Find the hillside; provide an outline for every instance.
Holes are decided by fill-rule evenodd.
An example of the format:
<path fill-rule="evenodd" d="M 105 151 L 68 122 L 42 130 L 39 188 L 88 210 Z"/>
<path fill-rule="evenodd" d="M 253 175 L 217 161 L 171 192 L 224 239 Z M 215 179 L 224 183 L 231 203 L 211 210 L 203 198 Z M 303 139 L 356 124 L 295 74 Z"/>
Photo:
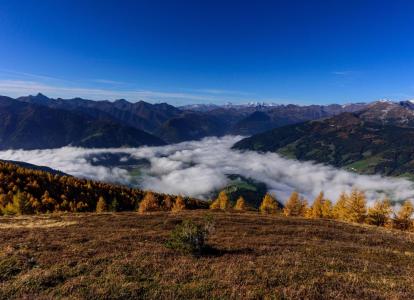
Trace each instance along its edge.
<path fill-rule="evenodd" d="M 135 147 L 145 145 L 155 146 L 165 144 L 162 140 L 150 134 L 138 129 L 113 122 L 114 121 L 103 119 L 98 119 L 70 111 L 46 107 L 46 106 L 18 101 L 7 97 L 0 97 L 0 149 L 34 149 L 57 148 L 69 145 L 85 147 L 98 148 L 130 146 Z"/>
<path fill-rule="evenodd" d="M 262 298 L 295 299 L 414 299 L 414 244 L 412 234 L 325 220 L 312 220 L 242 213 L 238 214 L 214 213 L 215 230 L 208 242 L 216 251 L 200 258 L 179 254 L 166 248 L 164 244 L 175 225 L 184 219 L 192 219 L 200 223 L 206 212 L 198 210 L 182 212 L 178 214 L 160 213 L 141 215 L 135 213 L 73 214 L 11 218 L 0 217 L 0 250 L 0 299 L 29 298 L 126 299 L 172 299 L 258 299 Z"/>
<path fill-rule="evenodd" d="M 149 192 L 161 206 L 167 201 L 175 201 L 176 196 L 150 192 L 135 188 L 68 176 L 63 176 L 51 173 L 50 170 L 36 170 L 31 168 L 27 168 L 11 163 L 0 161 L 0 214 L 26 214 L 58 212 L 92 212 L 96 210 L 97 204 L 100 199 L 105 203 L 106 210 L 113 211 L 137 210 L 140 202 Z M 203 201 L 187 197 L 184 200 L 187 208 L 207 208 L 208 204 Z"/>
<path fill-rule="evenodd" d="M 222 118 L 213 114 L 208 114 L 188 112 L 180 116 L 167 121 L 161 126 L 155 134 L 168 142 L 173 143 L 200 139 L 209 136 L 221 136 L 226 134 L 228 126 L 225 118 Z"/>
<path fill-rule="evenodd" d="M 10 164 L 23 168 L 33 170 L 43 171 L 47 173 L 50 173 L 54 175 L 67 176 L 71 176 L 61 171 L 50 168 L 46 166 L 40 166 L 32 164 L 25 162 L 20 161 L 4 160 L 0 160 L 0 163 Z"/>
<path fill-rule="evenodd" d="M 260 133 L 272 129 L 288 125 L 295 124 L 311 120 L 315 120 L 332 116 L 345 112 L 355 112 L 365 108 L 366 104 L 357 104 L 343 105 L 334 104 L 328 105 L 316 105 L 302 106 L 290 104 L 288 105 L 281 105 L 261 108 L 248 115 L 233 125 L 231 132 L 232 134 L 249 135 Z"/>
<path fill-rule="evenodd" d="M 234 145 L 235 149 L 277 152 L 285 156 L 302 160 L 310 160 L 369 174 L 379 173 L 379 174 L 396 176 L 414 174 L 414 128 L 408 126 L 404 127 L 398 126 L 391 122 L 385 122 L 381 119 L 371 117 L 374 113 L 373 109 L 356 113 L 344 113 L 330 118 L 277 128 L 273 130 L 244 139 Z"/>

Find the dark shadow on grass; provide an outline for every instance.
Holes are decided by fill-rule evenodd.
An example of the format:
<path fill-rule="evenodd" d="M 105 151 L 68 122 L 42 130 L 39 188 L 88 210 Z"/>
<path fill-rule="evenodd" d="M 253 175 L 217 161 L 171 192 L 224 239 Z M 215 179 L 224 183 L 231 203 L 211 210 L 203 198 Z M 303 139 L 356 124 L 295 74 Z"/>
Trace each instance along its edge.
<path fill-rule="evenodd" d="M 200 257 L 220 257 L 226 255 L 243 255 L 250 254 L 254 253 L 254 250 L 250 248 L 234 249 L 220 249 L 207 245 L 203 250 L 201 253 L 197 253 L 193 256 Z"/>

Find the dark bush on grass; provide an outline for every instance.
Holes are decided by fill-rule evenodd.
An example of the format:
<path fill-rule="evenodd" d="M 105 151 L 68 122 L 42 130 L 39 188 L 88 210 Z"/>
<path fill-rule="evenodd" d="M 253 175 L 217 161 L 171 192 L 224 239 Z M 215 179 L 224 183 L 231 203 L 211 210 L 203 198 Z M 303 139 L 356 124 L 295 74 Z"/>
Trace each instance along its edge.
<path fill-rule="evenodd" d="M 180 252 L 186 254 L 201 255 L 206 250 L 210 248 L 206 244 L 208 236 L 212 229 L 212 222 L 207 220 L 204 224 L 198 224 L 190 220 L 184 220 L 183 222 L 177 225 L 171 233 L 170 239 L 165 243 L 166 247 Z"/>

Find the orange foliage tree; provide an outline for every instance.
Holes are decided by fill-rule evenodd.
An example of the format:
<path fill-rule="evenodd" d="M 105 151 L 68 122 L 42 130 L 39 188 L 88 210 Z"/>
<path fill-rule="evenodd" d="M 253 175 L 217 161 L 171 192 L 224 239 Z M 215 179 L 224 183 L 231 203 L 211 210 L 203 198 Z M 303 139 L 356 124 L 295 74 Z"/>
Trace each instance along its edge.
<path fill-rule="evenodd" d="M 346 207 L 346 217 L 345 217 L 347 221 L 358 223 L 362 223 L 365 221 L 367 210 L 365 193 L 357 189 L 353 189 L 349 196 L 347 200 Z"/>
<path fill-rule="evenodd" d="M 178 212 L 186 209 L 186 204 L 182 196 L 177 196 L 175 200 L 175 202 L 172 208 L 173 213 L 174 212 Z"/>
<path fill-rule="evenodd" d="M 369 208 L 368 209 L 367 217 L 366 220 L 367 224 L 379 226 L 385 226 L 389 224 L 390 220 L 390 216 L 392 212 L 392 209 L 391 204 L 388 198 L 384 198 L 383 200 L 376 200 L 373 206 Z"/>
<path fill-rule="evenodd" d="M 245 211 L 247 208 L 247 206 L 244 198 L 242 197 L 244 196 L 240 196 L 236 202 L 235 206 L 234 207 L 235 210 L 241 211 Z"/>
<path fill-rule="evenodd" d="M 149 191 L 145 194 L 145 195 L 143 199 L 140 203 L 138 211 L 140 213 L 151 212 L 160 210 L 160 206 L 156 197 L 155 196 L 153 192 Z"/>
<path fill-rule="evenodd" d="M 411 230 L 413 227 L 413 222 L 412 217 L 414 213 L 414 208 L 412 203 L 410 200 L 406 200 L 397 213 L 394 217 L 392 221 L 393 228 L 395 228 L 401 230 Z"/>
<path fill-rule="evenodd" d="M 276 199 L 271 195 L 268 192 L 264 197 L 262 202 L 259 208 L 259 211 L 262 213 L 268 214 L 272 214 L 276 213 L 279 209 L 280 208 L 278 203 Z"/>
<path fill-rule="evenodd" d="M 304 216 L 307 209 L 307 203 L 305 199 L 301 199 L 299 195 L 295 190 L 290 196 L 285 205 L 283 212 L 285 216 Z"/>

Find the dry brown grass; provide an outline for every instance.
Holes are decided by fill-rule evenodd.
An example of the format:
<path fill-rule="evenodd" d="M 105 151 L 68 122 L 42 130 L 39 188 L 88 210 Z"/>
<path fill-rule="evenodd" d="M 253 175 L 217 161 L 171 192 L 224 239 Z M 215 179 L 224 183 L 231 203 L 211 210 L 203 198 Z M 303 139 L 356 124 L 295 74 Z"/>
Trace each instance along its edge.
<path fill-rule="evenodd" d="M 266 216 L 253 213 L 235 213 L 196 211 L 188 211 L 179 213 L 154 213 L 142 215 L 135 213 L 82 214 L 42 217 L 31 217 L 34 224 L 48 219 L 49 224 L 73 224 L 69 226 L 20 226 L 21 218 L 0 218 L 0 252 L 0 299 L 25 298 L 123 299 L 127 298 L 176 299 L 200 298 L 211 299 L 256 299 L 267 298 L 318 299 L 325 298 L 348 299 L 414 299 L 414 239 L 412 234 L 365 226 L 357 226 L 329 220 L 310 220 L 277 216 Z M 185 217 L 200 221 L 206 213 L 211 213 L 215 219 L 216 229 L 209 241 L 218 253 L 198 258 L 179 254 L 164 247 L 170 231 Z"/>
<path fill-rule="evenodd" d="M 26 216 L 21 216 L 17 217 L 4 217 L 0 219 L 0 229 L 33 228 L 40 228 L 61 227 L 68 226 L 77 224 L 77 222 L 72 220 L 66 220 L 63 218 L 51 218 L 47 216 L 38 216 L 34 217 Z"/>

